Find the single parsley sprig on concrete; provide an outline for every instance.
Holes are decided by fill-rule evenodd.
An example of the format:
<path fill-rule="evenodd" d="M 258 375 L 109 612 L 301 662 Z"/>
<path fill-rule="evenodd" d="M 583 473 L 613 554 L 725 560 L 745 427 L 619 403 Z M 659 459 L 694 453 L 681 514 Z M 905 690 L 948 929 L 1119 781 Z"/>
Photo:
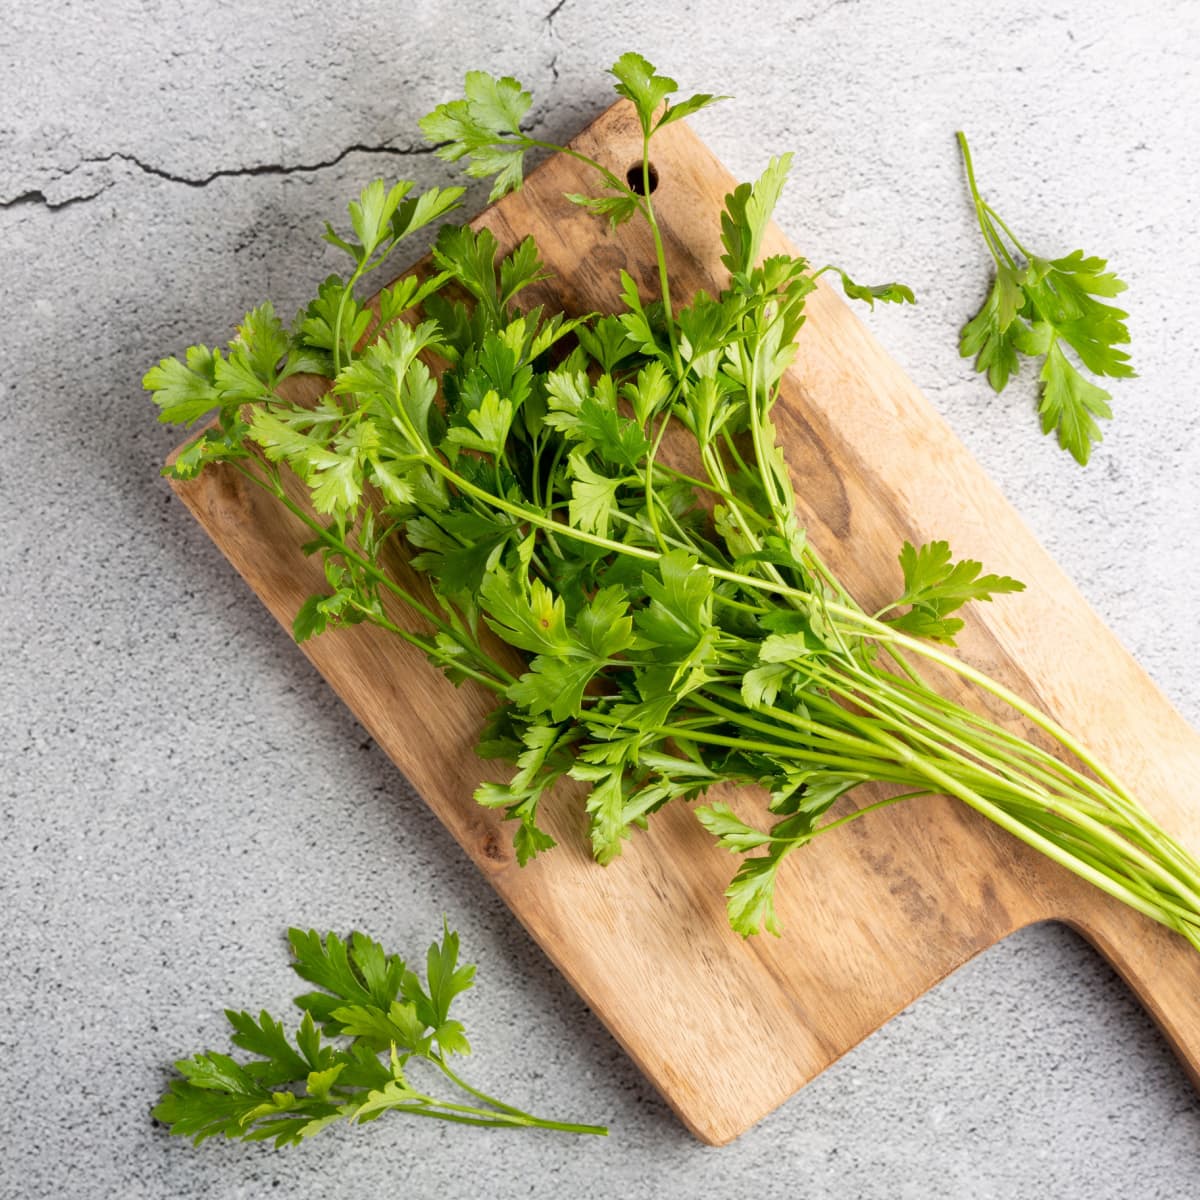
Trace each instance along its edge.
<path fill-rule="evenodd" d="M 982 308 L 961 330 L 960 355 L 974 359 L 977 372 L 985 372 L 993 389 L 1000 393 L 1019 368 L 1019 355 L 1042 359 L 1040 413 L 1043 433 L 1056 431 L 1060 445 L 1084 466 L 1102 435 L 1098 420 L 1111 418 L 1111 394 L 1084 376 L 1065 351 L 1069 347 L 1087 370 L 1098 376 L 1125 378 L 1134 376 L 1127 352 L 1119 348 L 1131 340 L 1125 323 L 1128 313 L 1102 301 L 1122 293 L 1128 286 L 1107 269 L 1107 260 L 1077 251 L 1053 261 L 1030 253 L 979 192 L 967 139 L 961 131 L 957 134 L 979 228 L 997 269 L 992 288 Z"/>
<path fill-rule="evenodd" d="M 242 1062 L 212 1050 L 175 1063 L 182 1078 L 174 1080 L 152 1114 L 175 1134 L 191 1137 L 197 1144 L 213 1136 L 250 1141 L 274 1140 L 276 1147 L 300 1143 L 336 1122 L 367 1123 L 389 1112 L 476 1126 L 549 1129 L 580 1134 L 606 1135 L 605 1127 L 539 1118 L 472 1087 L 450 1065 L 451 1056 L 471 1053 L 462 1023 L 448 1015 L 455 998 L 474 985 L 475 966 L 458 962 L 459 936 L 444 926 L 442 941 L 429 945 L 425 983 L 400 959 L 360 932 L 344 939 L 293 928 L 288 933 L 295 973 L 320 989 L 294 998 L 303 1015 L 299 1028 L 292 1036 L 270 1013 L 227 1010 L 233 1045 L 255 1056 Z M 431 1096 L 417 1075 L 420 1068 L 438 1073 L 456 1089 L 454 1100 Z"/>

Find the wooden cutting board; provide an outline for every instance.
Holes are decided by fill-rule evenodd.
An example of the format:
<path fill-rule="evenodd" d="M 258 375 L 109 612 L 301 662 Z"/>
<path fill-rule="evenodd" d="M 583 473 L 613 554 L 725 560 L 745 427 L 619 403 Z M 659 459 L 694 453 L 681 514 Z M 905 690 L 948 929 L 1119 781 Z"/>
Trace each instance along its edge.
<path fill-rule="evenodd" d="M 722 895 L 736 861 L 713 845 L 685 806 L 670 806 L 606 870 L 590 861 L 580 807 L 565 792 L 548 817 L 560 848 L 519 869 L 510 848 L 510 829 L 471 801 L 475 785 L 490 773 L 471 750 L 490 698 L 480 689 L 452 686 L 418 654 L 388 634 L 362 626 L 313 639 L 303 650 L 434 810 L 522 922 L 698 1138 L 716 1145 L 733 1139 L 961 963 L 1029 922 L 1063 919 L 1090 939 L 1133 987 L 1196 1078 L 1200 1077 L 1200 957 L 1180 939 L 1089 888 L 953 801 L 935 797 L 883 810 L 789 859 L 778 887 L 784 937 L 743 940 L 727 927 Z M 1036 702 L 1099 751 L 1167 829 L 1200 852 L 1200 736 L 1190 729 L 1105 627 L 926 401 L 831 290 L 815 293 L 777 417 L 810 540 L 869 611 L 898 592 L 900 542 L 948 538 L 956 554 L 1025 580 L 1027 592 L 980 607 L 960 641 L 961 656 Z M 523 192 L 507 197 L 480 217 L 506 248 L 531 233 L 556 278 L 545 291 L 573 313 L 618 305 L 618 267 L 630 270 L 648 297 L 658 291 L 651 241 L 636 222 L 616 232 L 561 198 L 594 185 L 575 161 L 558 155 L 534 171 Z M 298 552 L 307 534 L 279 505 L 229 471 L 215 470 L 175 489 L 223 552 L 285 627 L 305 597 L 324 588 L 318 564 Z M 721 285 L 718 211 L 734 181 L 690 130 L 677 123 L 655 138 L 656 204 L 679 297 Z M 628 105 L 608 110 L 572 144 L 622 175 L 640 156 L 640 136 Z M 746 793 L 733 802 L 760 820 L 759 799 Z M 773 229 L 765 253 L 792 249 Z"/>

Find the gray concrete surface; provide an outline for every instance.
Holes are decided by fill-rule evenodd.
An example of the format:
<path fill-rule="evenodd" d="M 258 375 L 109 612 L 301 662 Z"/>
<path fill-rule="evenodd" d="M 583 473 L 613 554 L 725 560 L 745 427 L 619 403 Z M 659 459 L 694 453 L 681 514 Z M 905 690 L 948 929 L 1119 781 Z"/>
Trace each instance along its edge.
<path fill-rule="evenodd" d="M 194 341 L 223 342 L 244 308 L 267 296 L 291 313 L 331 265 L 316 241 L 321 222 L 378 173 L 444 182 L 447 172 L 415 143 L 415 121 L 476 65 L 517 74 L 535 88 L 541 129 L 565 137 L 606 104 L 605 66 L 636 47 L 685 83 L 738 97 L 696 122 L 711 146 L 743 177 L 790 148 L 798 167 L 778 218 L 812 256 L 908 280 L 921 296 L 915 311 L 875 313 L 871 323 L 1117 633 L 1193 723 L 1200 719 L 1194 644 L 1200 588 L 1200 417 L 1197 413 L 1195 284 L 1200 275 L 1200 6 L 1193 3 L 699 3 L 337 4 L 53 0 L 8 6 L 0 30 L 0 388 L 0 722 L 4 944 L 0 976 L 0 1197 L 743 1197 L 1196 1197 L 1200 1130 L 1196 1096 L 1151 1022 L 1092 951 L 1061 927 L 1031 928 L 961 970 L 728 1149 L 695 1144 L 175 501 L 155 473 L 175 434 L 156 425 L 138 382 L 147 364 Z M 394 948 L 423 948 L 448 912 L 482 980 L 466 1005 L 478 1079 L 539 1110 L 612 1124 L 606 1143 L 391 1121 L 325 1136 L 299 1151 L 171 1141 L 147 1115 L 172 1059 L 223 1038 L 223 1005 L 286 1007 L 285 926 L 363 927 Z M 1035 433 L 1030 379 L 997 400 L 956 355 L 956 329 L 981 298 L 985 271 L 951 135 L 970 130 L 988 192 L 1034 246 L 1108 253 L 1127 281 L 1138 379 L 1116 385 L 1117 419 L 1086 474 Z"/>

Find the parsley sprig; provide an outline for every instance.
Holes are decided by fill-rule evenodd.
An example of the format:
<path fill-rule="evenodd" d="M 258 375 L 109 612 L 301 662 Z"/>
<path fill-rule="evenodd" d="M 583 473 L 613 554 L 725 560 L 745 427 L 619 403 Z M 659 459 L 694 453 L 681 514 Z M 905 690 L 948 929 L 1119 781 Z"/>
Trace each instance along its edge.
<path fill-rule="evenodd" d="M 326 392 L 313 406 L 288 385 L 315 346 L 305 313 L 288 334 L 271 315 L 247 324 L 222 359 L 245 358 L 255 382 L 229 387 L 208 365 L 215 351 L 166 361 L 146 378 L 166 420 L 199 417 L 203 400 L 218 408 L 218 419 L 169 468 L 182 476 L 218 461 L 286 503 L 315 534 L 307 549 L 322 557 L 330 590 L 305 604 L 294 628 L 299 639 L 365 619 L 416 644 L 454 680 L 473 679 L 499 698 L 478 749 L 516 768 L 509 781 L 484 783 L 475 798 L 511 819 L 520 863 L 555 846 L 543 812 L 564 776 L 583 782 L 592 854 L 605 864 L 667 803 L 692 801 L 720 782 L 751 786 L 767 798 L 758 808 L 712 803 L 695 811 L 721 846 L 742 858 L 726 894 L 730 924 L 740 934 L 781 930 L 774 899 L 784 863 L 800 848 L 883 806 L 934 793 L 952 795 L 1100 888 L 1200 945 L 1200 865 L 1163 832 L 1087 748 L 1037 708 L 950 654 L 964 606 L 1021 589 L 937 541 L 900 550 L 894 602 L 872 615 L 862 609 L 807 540 L 797 518 L 794 485 L 772 418 L 819 275 L 835 271 L 848 295 L 866 301 L 912 301 L 904 285 L 859 286 L 842 271 L 790 255 L 761 256 L 765 235 L 792 161 L 784 154 L 728 195 L 720 218 L 726 285 L 676 308 L 652 197 L 575 150 L 543 145 L 520 129 L 532 101 L 516 81 L 471 73 L 464 96 L 439 107 L 422 125 L 444 156 L 506 191 L 519 185 L 529 149 L 561 149 L 593 175 L 598 192 L 568 197 L 613 222 L 642 218 L 654 234 L 660 293 L 649 296 L 622 270 L 618 311 L 593 315 L 524 306 L 526 290 L 547 274 L 529 239 L 504 256 L 489 231 L 444 226 L 433 249 L 433 274 L 407 275 L 382 294 L 374 312 L 353 297 L 353 278 L 324 285 L 349 314 L 339 362 L 327 359 Z M 641 179 L 650 179 L 654 138 L 675 112 L 696 111 L 717 98 L 704 92 L 673 104 L 677 85 L 635 54 L 614 64 L 618 92 L 633 104 L 642 133 Z M 921 662 L 946 670 L 1002 701 L 1059 747 L 1057 755 L 939 693 L 919 672 Z M 420 602 L 392 576 L 384 550 L 400 540 L 432 585 L 432 598 Z M 289 499 L 287 471 L 307 484 L 311 511 Z M 854 809 L 855 790 L 877 784 L 883 795 Z"/>
<path fill-rule="evenodd" d="M 992 288 L 980 311 L 962 328 L 960 344 L 961 356 L 974 358 L 977 372 L 986 373 L 993 390 L 1001 392 L 1019 368 L 1020 357 L 1042 358 L 1040 414 L 1043 433 L 1056 432 L 1060 445 L 1084 466 L 1102 435 L 1098 420 L 1111 418 L 1110 393 L 1088 379 L 1068 355 L 1068 348 L 1088 371 L 1100 377 L 1127 378 L 1134 374 L 1123 346 L 1131 340 L 1125 323 L 1128 313 L 1104 301 L 1122 293 L 1127 285 L 1107 269 L 1107 261 L 1079 250 L 1053 260 L 1030 253 L 979 192 L 966 136 L 957 133 L 977 220 L 996 270 Z"/>
<path fill-rule="evenodd" d="M 607 1134 L 605 1127 L 539 1118 L 468 1085 L 450 1065 L 452 1057 L 471 1053 L 462 1023 L 449 1015 L 454 1000 L 474 984 L 475 966 L 459 962 L 459 936 L 444 926 L 442 939 L 429 945 L 424 981 L 400 959 L 360 932 L 347 939 L 294 928 L 288 932 L 295 973 L 318 988 L 294 998 L 304 1016 L 294 1034 L 265 1010 L 256 1016 L 248 1011 L 226 1010 L 234 1046 L 254 1056 L 242 1063 L 222 1052 L 206 1051 L 175 1063 L 181 1078 L 174 1079 L 152 1114 L 175 1134 L 190 1137 L 197 1143 L 215 1136 L 251 1141 L 272 1140 L 277 1147 L 303 1142 L 336 1122 L 367 1123 L 389 1112 L 476 1126 L 550 1129 L 581 1134 Z M 454 1100 L 429 1095 L 417 1069 L 438 1073 L 455 1088 Z"/>

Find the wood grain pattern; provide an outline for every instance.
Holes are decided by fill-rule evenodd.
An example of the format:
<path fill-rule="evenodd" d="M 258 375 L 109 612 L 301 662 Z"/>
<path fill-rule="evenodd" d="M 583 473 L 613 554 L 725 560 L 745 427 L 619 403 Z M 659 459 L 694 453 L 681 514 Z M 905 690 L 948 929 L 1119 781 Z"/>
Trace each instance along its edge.
<path fill-rule="evenodd" d="M 727 927 L 722 894 L 735 862 L 712 844 L 684 806 L 670 806 L 605 870 L 589 860 L 582 812 L 563 793 L 547 817 L 561 848 L 521 870 L 512 856 L 509 830 L 470 799 L 475 785 L 490 772 L 471 749 L 490 698 L 478 688 L 453 688 L 419 654 L 379 630 L 361 627 L 315 638 L 304 650 L 697 1137 L 716 1145 L 734 1138 L 966 959 L 1032 921 L 1062 919 L 1086 935 L 1127 979 L 1197 1079 L 1200 1074 L 1200 957 L 1182 941 L 1040 858 L 956 802 L 934 797 L 881 811 L 787 861 L 778 892 L 785 937 L 742 940 Z M 814 297 L 777 416 L 811 541 L 868 609 L 896 592 L 898 543 L 948 537 L 956 553 L 1026 580 L 1028 591 L 981 607 L 959 642 L 963 657 L 1038 703 L 1100 753 L 1169 831 L 1200 852 L 1200 736 L 1190 729 L 1108 631 L 938 416 L 838 298 L 823 286 Z M 532 233 L 555 276 L 546 293 L 572 312 L 616 304 L 618 267 L 629 269 L 648 295 L 658 290 L 650 239 L 636 224 L 614 233 L 560 197 L 591 186 L 576 163 L 560 155 L 539 167 L 521 191 L 481 215 L 506 248 Z M 319 565 L 300 556 L 303 528 L 267 496 L 218 469 L 176 491 L 262 600 L 286 626 L 307 594 L 322 587 Z M 686 127 L 675 124 L 656 139 L 657 207 L 680 297 L 721 285 L 717 211 L 733 180 Z M 618 104 L 578 137 L 576 145 L 622 174 L 640 155 L 640 136 L 628 107 Z M 732 802 L 753 812 L 754 797 L 734 794 Z M 767 252 L 790 248 L 773 230 Z"/>

